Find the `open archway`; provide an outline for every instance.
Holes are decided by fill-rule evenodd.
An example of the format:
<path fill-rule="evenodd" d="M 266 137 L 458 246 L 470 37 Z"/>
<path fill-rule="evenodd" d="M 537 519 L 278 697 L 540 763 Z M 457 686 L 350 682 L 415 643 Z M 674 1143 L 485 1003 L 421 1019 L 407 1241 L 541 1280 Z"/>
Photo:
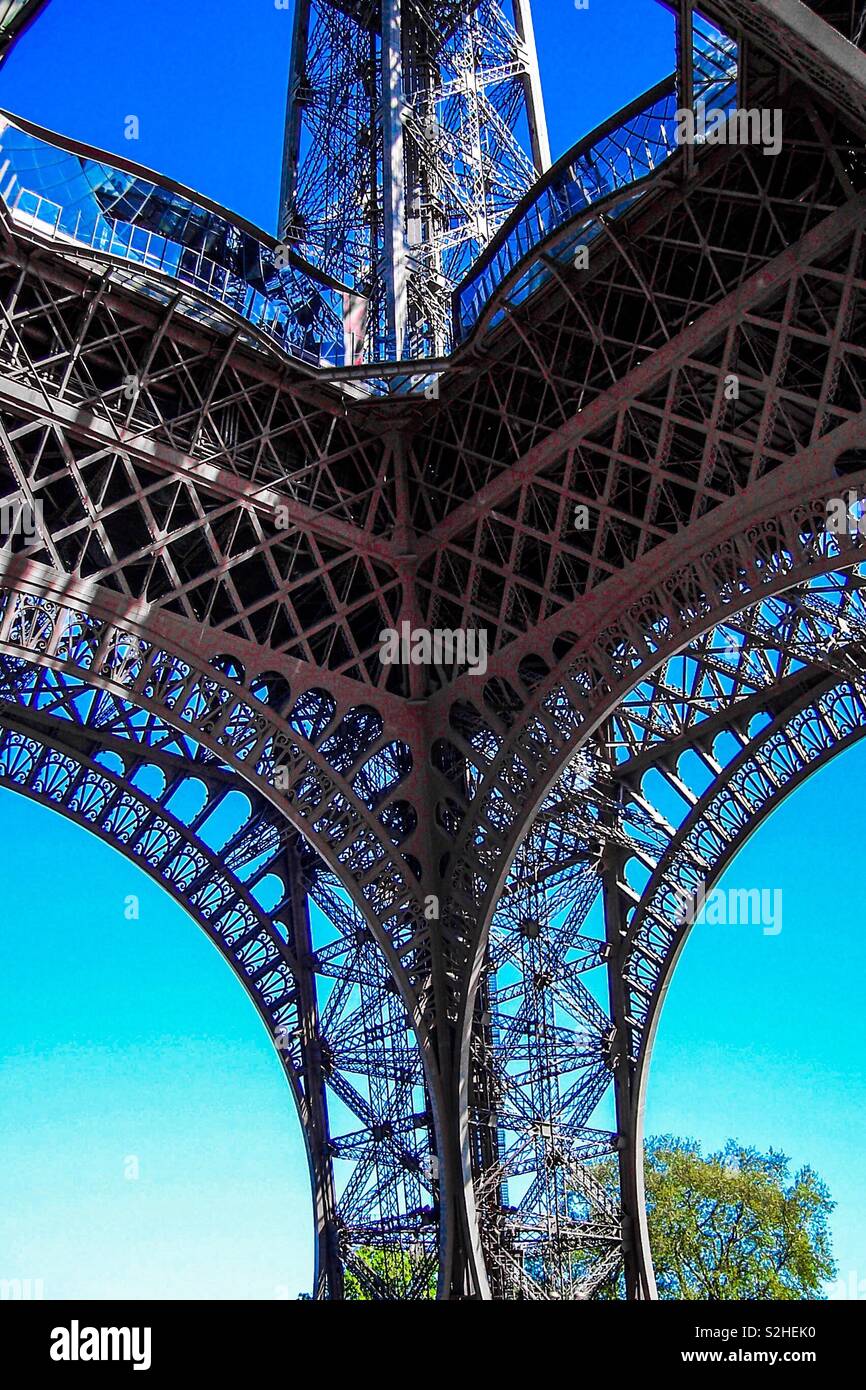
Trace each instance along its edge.
<path fill-rule="evenodd" d="M 864 1142 L 862 1055 L 866 1023 L 862 1006 L 866 943 L 859 927 L 865 906 L 862 868 L 856 846 L 861 829 L 866 743 L 844 744 L 844 755 L 827 760 L 776 806 L 725 867 L 679 959 L 662 1006 L 645 1088 L 646 1138 L 699 1140 L 705 1155 L 721 1151 L 730 1140 L 764 1154 L 781 1150 L 789 1157 L 791 1176 L 807 1165 L 821 1176 L 836 1206 L 827 1219 L 838 1273 L 823 1294 L 848 1299 L 863 1297 L 863 1241 L 866 1188 L 861 1158 Z M 660 1298 L 675 1296 L 681 1285 L 662 1246 L 670 1231 L 663 1210 L 657 1226 L 650 1214 L 653 1259 Z M 710 1258 L 707 1291 L 716 1297 L 726 1278 L 726 1269 Z M 787 1284 L 805 1271 L 783 1259 L 775 1268 Z M 646 1172 L 651 1201 L 659 1174 Z"/>
<path fill-rule="evenodd" d="M 328 817 L 313 784 L 310 765 L 287 740 L 277 762 L 261 699 L 231 705 L 215 691 L 240 673 L 213 666 L 213 678 L 172 657 L 160 671 L 153 664 L 140 691 L 131 686 L 152 648 L 136 637 L 98 637 L 89 648 L 84 633 L 92 619 L 60 619 L 58 605 L 31 599 L 15 618 L 6 605 L 0 675 L 1 777 L 6 785 L 60 811 L 125 854 L 171 891 L 216 944 L 262 1016 L 289 1079 L 305 1134 L 313 1189 L 316 1236 L 316 1293 L 339 1298 L 345 1268 L 371 1297 L 407 1294 L 406 1244 L 413 1246 L 408 1293 L 428 1296 L 438 1263 L 437 1223 L 432 1217 L 436 1173 L 430 1158 L 433 1121 L 412 1019 L 384 951 L 348 886 L 343 865 L 320 838 Z M 382 760 L 370 751 L 369 721 L 356 720 L 360 739 L 352 760 L 341 737 L 342 772 L 333 772 L 331 796 L 344 771 L 354 778 L 350 796 L 368 795 L 379 803 L 402 767 L 387 742 Z M 315 738 L 326 748 L 336 712 L 307 690 L 287 709 L 299 743 Z M 298 790 L 312 820 L 280 814 L 278 793 Z M 249 769 L 266 768 L 270 780 L 247 774 L 244 760 L 256 747 L 262 751 Z M 335 834 L 343 844 L 351 821 L 342 802 Z M 275 769 L 287 766 L 292 752 L 293 781 L 280 782 Z M 255 690 L 266 699 L 275 687 L 260 681 Z M 357 835 L 347 853 L 359 853 Z"/>
<path fill-rule="evenodd" d="M 469 1146 L 476 1206 L 493 1294 L 530 1297 L 591 1297 L 624 1260 L 627 1280 L 631 1261 L 640 1294 L 654 1296 L 642 1177 L 643 1115 L 647 1072 L 664 996 L 694 919 L 687 905 L 709 893 L 741 845 L 787 795 L 866 732 L 863 670 L 866 633 L 862 568 L 835 570 L 819 563 L 811 581 L 728 614 L 636 682 L 584 741 L 546 795 L 514 858 L 492 919 L 486 964 L 480 976 L 469 1055 L 471 1083 Z M 616 1154 L 620 1164 L 619 1198 L 594 1176 L 594 1164 Z"/>
<path fill-rule="evenodd" d="M 0 1221 L 4 1299 L 289 1299 L 314 1287 L 314 1221 L 303 1133 L 272 1041 L 225 962 L 182 908 L 133 861 L 43 804 L 7 789 L 0 778 L 0 817 L 5 849 L 0 966 L 0 1155 L 5 1179 Z"/>

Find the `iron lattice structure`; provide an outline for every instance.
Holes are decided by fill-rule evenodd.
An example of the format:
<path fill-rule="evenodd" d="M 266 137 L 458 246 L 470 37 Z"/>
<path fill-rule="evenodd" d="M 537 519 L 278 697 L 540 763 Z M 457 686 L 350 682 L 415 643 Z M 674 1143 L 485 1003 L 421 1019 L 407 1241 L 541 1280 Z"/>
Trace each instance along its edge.
<path fill-rule="evenodd" d="M 451 346 L 451 293 L 550 160 L 528 0 L 436 0 L 431 4 L 410 0 L 300 0 L 296 3 L 282 192 L 283 234 L 307 259 L 351 286 L 368 303 L 366 339 L 358 326 L 358 355 L 378 359 L 440 356 Z"/>
<path fill-rule="evenodd" d="M 164 884 L 218 946 L 274 1037 L 308 1146 L 315 1218 L 317 1296 L 559 1298 L 655 1295 L 640 1162 L 647 1067 L 666 989 L 687 935 L 682 896 L 711 888 L 751 831 L 798 784 L 866 731 L 866 554 L 861 534 L 827 528 L 827 498 L 866 493 L 866 69 L 858 8 L 787 0 L 681 0 L 676 73 L 576 146 L 537 181 L 459 282 L 450 301 L 455 342 L 432 399 L 387 389 L 390 366 L 335 368 L 315 351 L 333 296 L 353 290 L 345 265 L 325 279 L 303 246 L 287 264 L 274 241 L 187 191 L 6 116 L 0 158 L 0 501 L 15 524 L 0 553 L 0 781 L 76 819 Z M 781 110 L 785 137 L 775 158 L 753 145 L 675 146 L 671 125 L 680 102 Z M 488 640 L 488 669 L 382 664 L 381 632 L 409 628 L 481 630 Z M 359 27 L 359 9 L 318 10 L 315 23 Z"/>

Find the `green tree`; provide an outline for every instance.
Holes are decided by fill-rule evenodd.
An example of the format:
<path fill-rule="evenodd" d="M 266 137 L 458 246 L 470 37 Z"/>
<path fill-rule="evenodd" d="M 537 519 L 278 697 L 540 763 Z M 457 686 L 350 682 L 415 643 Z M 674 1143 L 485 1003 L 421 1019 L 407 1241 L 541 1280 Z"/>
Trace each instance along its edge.
<path fill-rule="evenodd" d="M 665 1136 L 648 1141 L 644 1160 L 649 1230 L 659 1294 L 661 1298 L 687 1300 L 767 1299 L 772 1300 L 822 1299 L 822 1285 L 836 1273 L 827 1218 L 835 1205 L 822 1181 L 810 1167 L 803 1167 L 791 1177 L 788 1158 L 772 1150 L 765 1154 L 730 1140 L 723 1150 L 703 1156 L 698 1142 Z"/>
<path fill-rule="evenodd" d="M 836 1275 L 828 1219 L 835 1205 L 819 1176 L 807 1165 L 791 1176 L 788 1158 L 773 1150 L 763 1153 L 730 1140 L 722 1150 L 704 1156 L 698 1141 L 665 1136 L 648 1140 L 645 1150 L 645 1177 L 649 1230 L 659 1295 L 671 1300 L 790 1300 L 823 1298 L 822 1286 Z M 435 1297 L 436 1275 L 434 1260 L 419 1249 L 356 1249 L 354 1257 L 369 1277 L 346 1270 L 345 1298 L 355 1300 L 371 1299 L 373 1288 L 397 1298 Z M 593 1166 L 593 1176 L 617 1196 L 617 1172 L 614 1160 Z M 604 1299 L 623 1298 L 622 1276 L 613 1276 L 594 1296 Z M 575 1275 L 579 1275 L 597 1256 L 597 1247 L 574 1251 Z M 539 1284 L 547 1282 L 541 1261 L 529 1271 Z"/>
<path fill-rule="evenodd" d="M 434 1261 L 421 1250 L 405 1250 L 398 1247 L 373 1248 L 365 1247 L 356 1249 L 353 1259 L 370 1273 L 363 1279 L 349 1267 L 344 1272 L 344 1297 L 348 1300 L 370 1300 L 375 1297 L 371 1289 L 376 1289 L 379 1295 L 399 1299 L 435 1298 L 437 1282 L 437 1269 Z"/>

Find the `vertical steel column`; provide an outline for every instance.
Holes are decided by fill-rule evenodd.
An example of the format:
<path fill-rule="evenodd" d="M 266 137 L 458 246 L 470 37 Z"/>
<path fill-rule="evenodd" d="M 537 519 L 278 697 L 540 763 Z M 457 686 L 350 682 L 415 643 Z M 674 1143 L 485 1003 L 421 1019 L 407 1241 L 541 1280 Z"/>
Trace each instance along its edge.
<path fill-rule="evenodd" d="M 602 873 L 605 934 L 609 950 L 607 965 L 610 1011 L 613 1027 L 610 1061 L 612 1067 L 617 1130 L 623 1250 L 626 1296 L 630 1300 L 655 1298 L 655 1283 L 641 1219 L 641 1203 L 643 1199 L 642 1169 L 643 1155 L 638 1148 L 636 1075 L 632 1057 L 632 1028 L 628 1010 L 628 997 L 624 976 L 626 943 L 624 897 L 620 884 L 628 851 L 608 841 L 605 851 Z"/>
<path fill-rule="evenodd" d="M 461 1146 L 461 1110 L 467 1099 L 461 1086 L 459 1062 L 460 1050 L 454 1027 L 443 1020 L 439 1034 L 448 1034 L 445 1054 L 442 1058 L 442 1080 L 446 1113 L 442 1116 L 439 1128 L 443 1150 L 439 1157 L 441 1182 L 440 1193 L 443 1201 L 441 1246 L 448 1265 L 448 1279 L 440 1288 L 440 1297 L 453 1301 L 478 1300 L 485 1296 L 486 1288 L 482 1291 L 476 1269 L 481 1249 L 473 1250 L 473 1233 L 470 1229 L 471 1220 L 467 1204 L 466 1185 L 469 1180 Z"/>
<path fill-rule="evenodd" d="M 525 48 L 528 70 L 522 78 L 526 104 L 526 114 L 533 162 L 538 173 L 543 173 L 550 167 L 551 157 L 549 140 L 530 0 L 513 0 L 513 8 L 516 31 Z"/>
<path fill-rule="evenodd" d="M 295 0 L 292 39 L 282 163 L 278 235 L 285 239 L 289 232 L 289 209 L 293 205 L 300 151 L 302 103 L 299 99 L 300 88 L 305 75 L 305 70 L 310 14 L 310 0 Z"/>
<path fill-rule="evenodd" d="M 397 360 L 408 356 L 408 303 L 405 204 L 405 169 L 403 124 L 405 105 L 402 40 L 402 0 L 382 0 L 382 115 L 384 158 L 383 186 L 384 202 L 384 274 L 387 300 L 386 315 L 389 336 L 394 346 L 394 355 Z"/>
<path fill-rule="evenodd" d="M 677 87 L 679 109 L 686 110 L 694 108 L 694 72 L 692 0 L 680 0 L 677 22 L 678 69 L 678 80 Z M 683 147 L 683 178 L 688 181 L 694 169 L 695 150 L 692 144 L 686 143 Z"/>
<path fill-rule="evenodd" d="M 342 1258 L 339 1243 L 336 1216 L 337 1205 L 330 1151 L 330 1133 L 325 1082 L 328 1061 L 320 1032 L 313 948 L 307 894 L 300 863 L 296 851 L 288 847 L 286 854 L 291 896 L 291 918 L 295 951 L 298 964 L 298 1009 L 305 1093 L 308 1110 L 305 1132 L 314 1199 L 315 1251 L 314 1293 L 316 1299 L 342 1299 L 344 1290 Z"/>

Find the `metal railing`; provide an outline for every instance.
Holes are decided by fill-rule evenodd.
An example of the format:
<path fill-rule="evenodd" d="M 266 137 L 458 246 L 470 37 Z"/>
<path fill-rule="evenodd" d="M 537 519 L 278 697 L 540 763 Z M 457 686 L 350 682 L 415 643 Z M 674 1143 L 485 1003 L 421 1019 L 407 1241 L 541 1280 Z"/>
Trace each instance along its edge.
<path fill-rule="evenodd" d="M 677 150 L 675 117 L 679 103 L 675 74 L 669 76 L 575 145 L 535 184 L 455 291 L 453 304 L 455 344 L 467 339 L 497 291 L 531 253 L 573 224 L 576 233 L 566 243 L 567 249 L 577 242 L 588 246 L 600 230 L 595 219 L 575 220 L 604 202 L 607 217 L 618 217 L 633 204 L 636 193 L 631 192 Z M 692 46 L 693 72 L 693 101 L 728 111 L 736 104 L 738 80 L 738 50 L 733 40 L 704 16 L 695 11 Z M 534 260 L 508 294 L 512 303 L 528 297 L 550 274 Z M 609 201 L 620 191 L 623 199 Z"/>
<path fill-rule="evenodd" d="M 469 274 L 455 290 L 455 338 L 463 340 L 478 321 L 497 289 L 529 254 L 566 224 L 619 190 L 625 190 L 656 170 L 674 151 L 675 78 L 672 74 L 631 106 L 574 146 L 534 185 Z"/>
<path fill-rule="evenodd" d="M 348 290 L 308 267 L 295 255 L 205 202 L 197 203 L 171 184 L 89 155 L 70 142 L 36 133 L 5 115 L 0 118 L 0 196 L 13 222 L 51 241 L 113 257 L 146 272 L 155 272 L 187 287 L 198 296 L 230 309 L 292 356 L 317 367 L 344 363 L 343 298 Z M 168 233 L 141 224 L 148 219 L 171 227 Z"/>

